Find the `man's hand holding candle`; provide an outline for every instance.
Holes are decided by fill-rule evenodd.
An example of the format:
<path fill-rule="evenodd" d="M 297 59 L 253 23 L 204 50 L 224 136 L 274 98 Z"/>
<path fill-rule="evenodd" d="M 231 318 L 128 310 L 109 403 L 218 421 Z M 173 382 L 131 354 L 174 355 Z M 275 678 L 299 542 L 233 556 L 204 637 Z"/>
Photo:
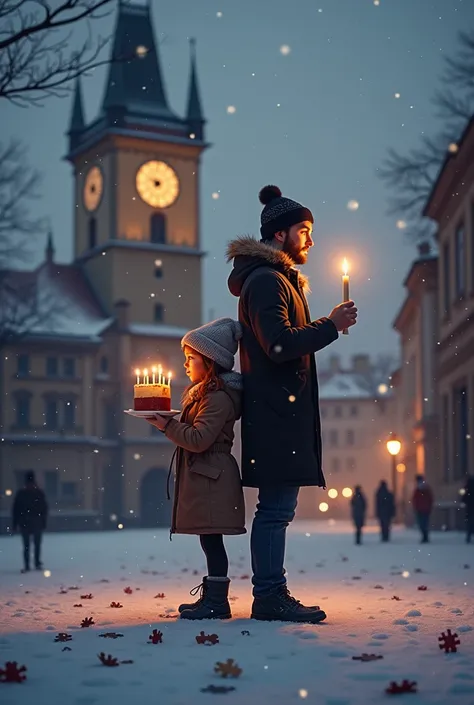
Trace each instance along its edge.
<path fill-rule="evenodd" d="M 348 301 L 342 303 L 335 307 L 329 315 L 329 319 L 332 320 L 338 331 L 338 333 L 356 324 L 357 320 L 357 309 L 353 301 Z"/>

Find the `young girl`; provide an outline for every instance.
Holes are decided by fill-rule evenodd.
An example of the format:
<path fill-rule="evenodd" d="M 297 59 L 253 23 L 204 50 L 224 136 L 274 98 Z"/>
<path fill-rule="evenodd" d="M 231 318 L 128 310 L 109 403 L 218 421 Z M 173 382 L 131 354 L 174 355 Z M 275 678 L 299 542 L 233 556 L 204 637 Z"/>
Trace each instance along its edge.
<path fill-rule="evenodd" d="M 239 322 L 226 318 L 221 318 L 189 332 L 182 339 L 181 344 L 185 357 L 184 367 L 191 383 L 183 394 L 181 420 L 160 417 L 147 419 L 177 445 L 175 489 L 171 533 L 198 534 L 207 562 L 208 574 L 203 580 L 200 597 L 195 603 L 180 605 L 179 610 L 183 619 L 230 618 L 228 559 L 222 536 L 246 533 L 243 493 L 238 465 L 231 453 L 234 436 L 234 424 L 240 416 L 242 383 L 240 374 L 233 371 L 234 359 L 242 332 Z"/>

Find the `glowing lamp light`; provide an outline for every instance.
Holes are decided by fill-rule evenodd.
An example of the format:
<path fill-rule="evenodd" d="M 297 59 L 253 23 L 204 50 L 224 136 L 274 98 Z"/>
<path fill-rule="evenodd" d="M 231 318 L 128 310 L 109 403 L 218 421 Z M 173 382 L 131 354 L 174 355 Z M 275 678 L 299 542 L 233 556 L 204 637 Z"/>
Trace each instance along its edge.
<path fill-rule="evenodd" d="M 398 473 L 404 473 L 406 470 L 406 465 L 403 463 L 398 463 L 396 467 Z"/>
<path fill-rule="evenodd" d="M 337 498 L 338 494 L 338 491 L 335 489 L 330 489 L 328 492 L 328 496 L 332 499 L 333 499 Z"/>
<path fill-rule="evenodd" d="M 395 435 L 392 435 L 386 444 L 387 449 L 390 455 L 394 456 L 398 455 L 401 449 L 401 443 Z"/>
<path fill-rule="evenodd" d="M 352 497 L 353 493 L 352 489 L 348 487 L 347 487 L 342 490 L 342 494 L 345 498 L 349 498 Z"/>
<path fill-rule="evenodd" d="M 329 505 L 325 502 L 321 502 L 319 505 L 319 510 L 324 513 L 328 511 L 329 507 Z"/>

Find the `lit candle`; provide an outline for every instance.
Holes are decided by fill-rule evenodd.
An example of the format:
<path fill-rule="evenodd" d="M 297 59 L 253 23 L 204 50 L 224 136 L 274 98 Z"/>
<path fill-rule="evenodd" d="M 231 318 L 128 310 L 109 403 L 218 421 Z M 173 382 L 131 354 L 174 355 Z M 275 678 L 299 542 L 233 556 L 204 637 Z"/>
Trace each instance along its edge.
<path fill-rule="evenodd" d="M 143 370 L 144 380 L 144 384 L 149 384 L 148 368 Z"/>
<path fill-rule="evenodd" d="M 136 368 L 138 369 L 135 369 L 136 379 L 136 383 L 137 385 L 140 384 L 140 369 Z"/>
<path fill-rule="evenodd" d="M 342 287 L 343 291 L 343 295 L 342 299 L 344 303 L 350 300 L 349 291 L 349 283 L 348 266 L 347 259 L 344 259 L 343 264 Z M 348 329 L 343 329 L 343 335 L 348 335 L 349 333 Z"/>
<path fill-rule="evenodd" d="M 168 385 L 169 387 L 171 383 L 171 379 L 172 375 L 171 371 L 169 371 L 168 376 Z"/>
<path fill-rule="evenodd" d="M 152 367 L 152 383 L 155 384 L 156 378 L 156 367 Z"/>

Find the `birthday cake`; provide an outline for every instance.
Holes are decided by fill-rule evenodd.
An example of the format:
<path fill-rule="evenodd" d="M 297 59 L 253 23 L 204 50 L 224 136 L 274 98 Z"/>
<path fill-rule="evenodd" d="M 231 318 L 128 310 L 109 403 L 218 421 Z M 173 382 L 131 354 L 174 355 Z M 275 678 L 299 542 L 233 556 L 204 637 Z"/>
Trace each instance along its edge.
<path fill-rule="evenodd" d="M 134 384 L 134 411 L 171 411 L 171 393 L 169 384 L 147 383 L 149 384 Z"/>

